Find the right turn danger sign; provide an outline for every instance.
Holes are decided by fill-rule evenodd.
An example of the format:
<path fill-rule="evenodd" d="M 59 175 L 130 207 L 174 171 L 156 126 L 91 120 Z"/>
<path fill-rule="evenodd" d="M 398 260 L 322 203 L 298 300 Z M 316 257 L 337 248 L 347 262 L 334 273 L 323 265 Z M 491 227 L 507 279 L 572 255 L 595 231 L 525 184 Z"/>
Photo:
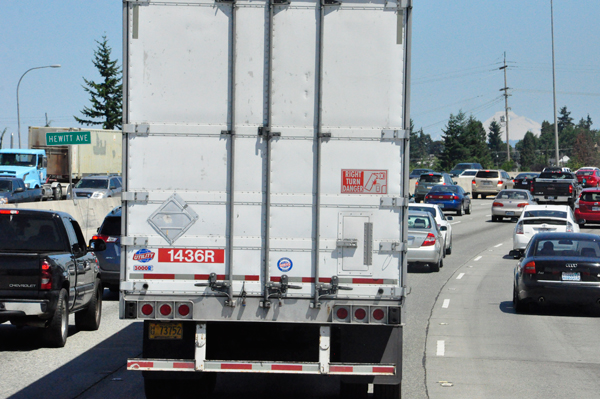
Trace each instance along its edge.
<path fill-rule="evenodd" d="M 387 194 L 387 170 L 342 170 L 341 194 Z"/>

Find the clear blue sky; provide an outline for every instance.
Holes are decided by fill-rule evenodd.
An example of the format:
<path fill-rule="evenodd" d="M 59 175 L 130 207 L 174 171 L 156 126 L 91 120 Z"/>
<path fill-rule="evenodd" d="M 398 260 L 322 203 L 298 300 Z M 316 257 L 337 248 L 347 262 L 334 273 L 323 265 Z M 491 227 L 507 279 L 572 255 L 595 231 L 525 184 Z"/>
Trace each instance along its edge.
<path fill-rule="evenodd" d="M 550 0 L 414 0 L 413 25 L 411 114 L 417 129 L 421 127 L 435 138 L 439 137 L 451 113 L 455 114 L 461 109 L 483 122 L 505 106 L 499 90 L 504 87 L 503 74 L 499 69 L 505 51 L 508 63 L 508 86 L 512 88 L 508 104 L 517 115 L 527 117 L 539 123 L 553 120 L 550 13 Z M 83 78 L 99 81 L 99 76 L 91 61 L 99 39 L 106 34 L 114 56 L 122 63 L 122 0 L 32 0 L 28 1 L 2 0 L 0 4 L 0 25 L 2 29 L 0 72 L 0 132 L 7 127 L 3 147 L 9 146 L 11 133 L 17 133 L 16 87 L 20 77 L 29 68 L 60 63 L 62 68 L 33 70 L 24 77 L 19 88 L 22 140 L 26 144 L 27 126 L 44 126 L 46 114 L 54 127 L 78 127 L 72 115 L 81 116 L 80 110 L 89 105 L 89 97 L 82 88 Z M 576 122 L 590 114 L 596 128 L 600 128 L 600 0 L 554 0 L 554 25 L 556 61 L 557 107 L 567 106 Z"/>

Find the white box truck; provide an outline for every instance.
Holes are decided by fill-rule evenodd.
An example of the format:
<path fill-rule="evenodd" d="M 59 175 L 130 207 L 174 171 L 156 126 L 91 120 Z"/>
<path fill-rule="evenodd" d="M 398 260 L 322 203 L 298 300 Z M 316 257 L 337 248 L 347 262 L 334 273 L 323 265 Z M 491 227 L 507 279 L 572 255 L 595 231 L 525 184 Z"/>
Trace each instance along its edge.
<path fill-rule="evenodd" d="M 406 261 L 409 148 L 409 107 L 411 0 L 293 1 L 124 0 L 124 59 L 123 192 L 120 318 L 144 321 L 142 357 L 128 360 L 128 369 L 142 371 L 147 398 L 210 392 L 219 373 L 285 373 L 340 377 L 342 397 L 366 395 L 370 383 L 377 398 L 399 398 L 402 373 L 402 331 L 406 291 Z"/>

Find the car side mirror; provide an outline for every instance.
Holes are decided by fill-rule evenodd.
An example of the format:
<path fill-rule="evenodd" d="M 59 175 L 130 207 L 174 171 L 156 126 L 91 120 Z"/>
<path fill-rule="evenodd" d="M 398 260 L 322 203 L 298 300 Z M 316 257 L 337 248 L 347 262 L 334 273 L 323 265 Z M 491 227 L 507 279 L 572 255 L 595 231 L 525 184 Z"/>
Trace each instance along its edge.
<path fill-rule="evenodd" d="M 89 245 L 88 250 L 91 251 L 96 252 L 100 252 L 106 250 L 106 244 L 104 240 L 100 239 L 91 239 Z"/>
<path fill-rule="evenodd" d="M 25 189 L 21 187 L 17 187 L 19 188 L 16 188 L 14 192 L 17 193 L 25 191 L 23 190 Z"/>
<path fill-rule="evenodd" d="M 442 231 L 446 231 L 448 230 L 447 226 L 440 226 L 440 230 Z"/>
<path fill-rule="evenodd" d="M 454 217 L 450 216 L 446 216 L 446 219 L 450 221 L 454 220 Z"/>
<path fill-rule="evenodd" d="M 523 254 L 518 250 L 511 250 L 509 253 L 509 255 L 516 259 L 519 259 L 523 257 Z"/>
<path fill-rule="evenodd" d="M 455 181 L 455 182 L 452 183 L 455 185 L 457 185 L 459 183 Z"/>
<path fill-rule="evenodd" d="M 472 194 L 470 192 L 466 192 L 465 191 L 464 196 L 469 196 Z"/>
<path fill-rule="evenodd" d="M 578 221 L 577 219 L 577 224 L 580 226 L 584 225 L 586 222 L 587 221 L 583 219 L 579 219 Z"/>

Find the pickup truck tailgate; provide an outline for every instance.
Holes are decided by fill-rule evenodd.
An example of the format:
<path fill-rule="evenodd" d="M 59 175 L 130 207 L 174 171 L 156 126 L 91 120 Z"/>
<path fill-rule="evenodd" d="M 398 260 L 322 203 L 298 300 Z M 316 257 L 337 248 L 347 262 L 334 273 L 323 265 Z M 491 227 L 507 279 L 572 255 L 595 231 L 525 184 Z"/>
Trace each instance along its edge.
<path fill-rule="evenodd" d="M 37 289 L 40 282 L 40 263 L 38 254 L 0 254 L 0 290 L 18 290 Z"/>

